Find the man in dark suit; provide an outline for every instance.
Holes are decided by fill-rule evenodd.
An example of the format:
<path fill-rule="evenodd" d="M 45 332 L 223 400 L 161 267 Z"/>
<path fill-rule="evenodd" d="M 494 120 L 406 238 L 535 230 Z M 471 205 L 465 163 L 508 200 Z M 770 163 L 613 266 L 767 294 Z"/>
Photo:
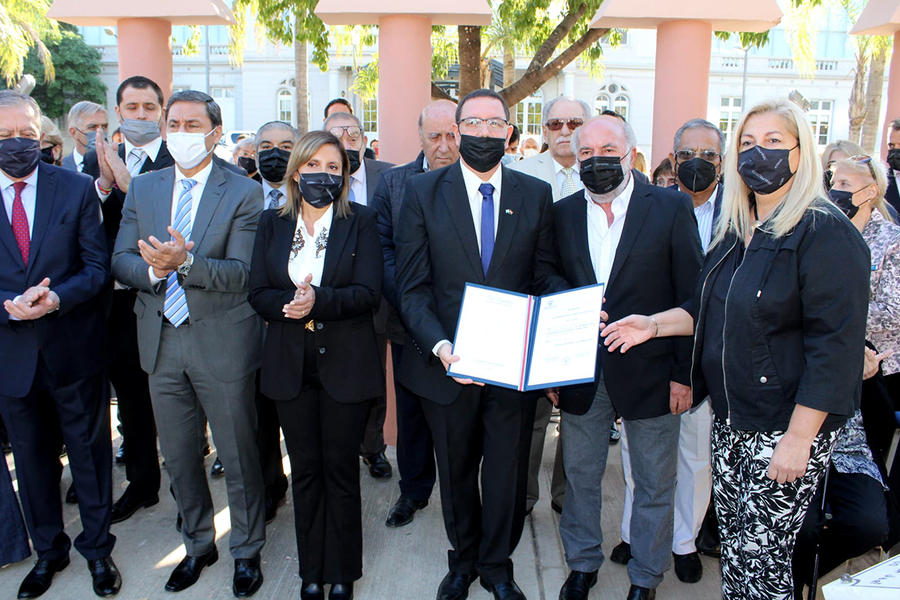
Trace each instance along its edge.
<path fill-rule="evenodd" d="M 466 599 L 470 584 L 478 575 L 497 600 L 520 600 L 525 597 L 514 581 L 511 557 L 524 525 L 527 470 L 536 395 L 447 377 L 447 367 L 456 360 L 449 340 L 457 324 L 464 286 L 470 282 L 522 293 L 544 293 L 546 271 L 552 269 L 553 251 L 550 185 L 500 165 L 512 129 L 507 105 L 497 93 L 484 89 L 472 92 L 458 104 L 454 132 L 460 141 L 460 162 L 413 178 L 408 182 L 396 236 L 397 283 L 402 316 L 416 350 L 403 353 L 399 376 L 401 383 L 424 399 L 423 408 L 432 432 L 437 459 L 445 526 L 453 549 L 449 553 L 449 571 L 438 588 L 438 600 Z"/>
<path fill-rule="evenodd" d="M 256 441 L 255 372 L 259 365 L 264 323 L 248 303 L 248 271 L 257 222 L 262 206 L 262 191 L 258 183 L 223 168 L 212 160 L 212 152 L 221 135 L 221 111 L 212 98 L 202 92 L 184 91 L 170 96 L 165 113 L 168 143 L 176 166 L 136 177 L 129 188 L 112 262 L 115 279 L 139 290 L 135 306 L 141 366 L 148 373 L 154 413 L 159 427 L 160 444 L 183 522 L 182 537 L 188 553 L 171 574 L 165 589 L 178 592 L 194 584 L 204 568 L 218 560 L 211 496 L 203 470 L 203 416 L 208 417 L 224 465 L 231 521 L 230 549 L 234 559 L 233 592 L 238 597 L 252 596 L 263 582 L 259 553 L 265 542 L 264 489 Z"/>
<path fill-rule="evenodd" d="M 102 137 L 108 128 L 108 120 L 106 110 L 103 106 L 90 101 L 80 101 L 72 106 L 67 115 L 67 130 L 74 143 L 73 152 L 63 157 L 62 166 L 67 169 L 83 173 L 84 158 L 88 151 L 95 149 L 96 136 L 99 131 Z"/>
<path fill-rule="evenodd" d="M 412 177 L 427 171 L 440 169 L 457 161 L 460 154 L 454 132 L 456 103 L 446 100 L 438 100 L 427 105 L 419 116 L 418 127 L 422 150 L 413 162 L 382 172 L 371 205 L 375 209 L 384 259 L 383 295 L 388 304 L 387 332 L 391 342 L 392 363 L 395 370 L 402 361 L 403 350 L 409 345 L 409 339 L 398 313 L 400 305 L 395 283 L 395 255 L 394 232 L 397 228 L 406 183 Z M 436 478 L 432 437 L 427 425 L 421 405 L 422 399 L 403 386 L 395 376 L 394 381 L 397 423 L 397 463 L 400 476 L 400 496 L 390 511 L 385 523 L 389 527 L 399 527 L 411 522 L 416 511 L 427 506 Z"/>
<path fill-rule="evenodd" d="M 567 487 L 559 529 L 571 571 L 561 591 L 560 600 L 586 600 L 603 560 L 600 506 L 602 499 L 601 482 L 608 454 L 608 429 L 617 412 L 622 416 L 630 443 L 634 490 L 633 511 L 630 524 L 631 560 L 627 563 L 631 585 L 627 600 L 651 600 L 672 560 L 673 510 L 680 414 L 691 407 L 689 372 L 691 344 L 689 338 L 651 341 L 642 353 L 611 354 L 598 350 L 598 377 L 592 385 L 561 388 L 558 403 L 563 412 L 561 431 Z M 626 122 L 611 116 L 598 116 L 586 122 L 572 138 L 585 190 L 560 200 L 553 208 L 560 278 L 552 281 L 553 288 L 562 289 L 605 283 L 605 310 L 612 321 L 633 312 L 658 311 L 682 304 L 692 293 L 703 256 L 689 198 L 682 193 L 636 182 L 631 172 L 635 151 L 635 135 Z"/>
<path fill-rule="evenodd" d="M 109 260 L 90 177 L 40 162 L 41 112 L 33 99 L 12 91 L 0 91 L 0 190 L 5 208 L 0 226 L 0 245 L 5 256 L 0 263 L 0 294 L 4 309 L 0 314 L 0 412 L 9 429 L 26 520 L 38 561 L 21 584 L 18 598 L 37 598 L 49 589 L 54 574 L 68 565 L 71 542 L 64 530 L 59 491 L 61 469 L 58 456 L 60 440 L 66 443 L 70 468 L 78 498 L 83 531 L 75 540 L 75 548 L 87 559 L 95 593 L 103 597 L 117 593 L 122 581 L 110 555 L 116 538 L 109 532 L 111 503 L 111 454 L 109 413 L 103 388 L 103 304 L 100 298 L 109 278 Z"/>
<path fill-rule="evenodd" d="M 346 112 L 334 112 L 324 121 L 323 130 L 328 131 L 340 139 L 350 161 L 350 200 L 363 205 L 369 205 L 373 199 L 379 175 L 394 166 L 393 164 L 362 157 L 366 137 L 362 124 L 353 114 Z M 373 402 L 360 452 L 364 462 L 368 467 L 370 476 L 383 480 L 392 476 L 392 468 L 384 453 L 386 448 L 383 432 L 386 414 L 386 399 L 384 395 Z M 375 329 L 382 349 L 382 365 L 386 366 L 388 304 L 383 300 L 374 316 Z"/>
<path fill-rule="evenodd" d="M 888 129 L 887 136 L 887 144 L 888 150 L 887 161 L 889 166 L 888 177 L 888 186 L 886 191 L 885 198 L 888 202 L 896 211 L 900 212 L 900 182 L 900 118 L 892 121 Z"/>

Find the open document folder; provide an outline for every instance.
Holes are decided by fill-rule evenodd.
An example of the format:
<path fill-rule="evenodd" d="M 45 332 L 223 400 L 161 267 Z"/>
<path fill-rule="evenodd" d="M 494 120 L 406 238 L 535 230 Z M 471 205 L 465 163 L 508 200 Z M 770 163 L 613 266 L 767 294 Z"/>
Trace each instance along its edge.
<path fill-rule="evenodd" d="M 585 383 L 594 381 L 604 285 L 599 284 L 538 297 L 466 283 L 452 352 L 461 359 L 451 365 L 447 375 L 523 391 Z"/>

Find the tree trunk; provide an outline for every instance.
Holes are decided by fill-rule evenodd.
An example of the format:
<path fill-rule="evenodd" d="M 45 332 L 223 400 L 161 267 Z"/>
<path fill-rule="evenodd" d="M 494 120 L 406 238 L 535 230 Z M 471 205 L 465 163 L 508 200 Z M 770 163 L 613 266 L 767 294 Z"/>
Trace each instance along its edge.
<path fill-rule="evenodd" d="M 308 75 L 308 61 L 307 42 L 299 40 L 295 38 L 294 44 L 295 62 L 295 83 L 296 127 L 302 134 L 309 130 Z"/>
<path fill-rule="evenodd" d="M 461 99 L 470 92 L 481 87 L 481 26 L 460 26 L 458 30 L 459 64 L 460 73 L 459 80 L 459 98 Z"/>
<path fill-rule="evenodd" d="M 866 114 L 866 106 L 865 89 L 867 70 L 867 59 L 861 47 L 857 52 L 857 62 L 854 79 L 849 102 L 849 108 L 848 112 L 850 125 L 848 139 L 855 143 L 859 143 L 861 131 Z"/>
<path fill-rule="evenodd" d="M 871 58 L 866 93 L 866 113 L 862 129 L 862 148 L 869 153 L 874 153 L 879 127 L 879 120 L 884 84 L 884 77 L 887 55 L 885 51 L 874 50 Z"/>
<path fill-rule="evenodd" d="M 503 87 L 506 88 L 512 84 L 515 80 L 516 75 L 515 70 L 515 47 L 511 44 L 503 46 Z M 510 122 L 515 124 L 517 118 L 516 109 L 516 104 L 509 106 L 510 112 Z"/>

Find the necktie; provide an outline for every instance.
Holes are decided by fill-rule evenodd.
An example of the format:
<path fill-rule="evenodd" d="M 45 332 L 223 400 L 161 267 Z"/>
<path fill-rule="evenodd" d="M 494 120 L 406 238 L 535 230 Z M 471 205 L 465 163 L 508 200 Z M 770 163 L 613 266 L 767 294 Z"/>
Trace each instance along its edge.
<path fill-rule="evenodd" d="M 280 200 L 283 194 L 280 190 L 272 188 L 269 193 L 269 202 L 267 208 L 272 209 L 278 208 L 280 204 Z"/>
<path fill-rule="evenodd" d="M 12 219 L 11 223 L 14 235 L 16 240 L 24 263 L 27 265 L 29 256 L 30 246 L 30 236 L 28 220 L 26 215 L 21 197 L 21 193 L 27 184 L 23 181 L 13 183 L 14 193 L 14 198 L 12 208 Z"/>
<path fill-rule="evenodd" d="M 127 160 L 126 167 L 132 177 L 136 176 L 140 171 L 141 166 L 142 166 L 145 153 L 141 148 L 133 148 L 128 155 Z"/>
<path fill-rule="evenodd" d="M 177 272 L 173 271 L 167 278 L 166 296 L 164 303 L 164 315 L 176 328 L 189 318 L 189 311 L 184 291 L 178 281 Z M 173 226 L 180 231 L 186 240 L 190 239 L 192 223 L 191 218 L 192 195 L 191 190 L 196 184 L 196 180 L 188 179 L 182 179 L 183 189 L 178 200 Z"/>
<path fill-rule="evenodd" d="M 483 270 L 484 274 L 487 275 L 491 259 L 494 246 L 494 207 L 493 198 L 494 186 L 489 183 L 483 183 L 478 188 L 483 198 L 481 216 L 481 254 Z"/>
<path fill-rule="evenodd" d="M 564 198 L 578 191 L 578 187 L 573 177 L 573 168 L 567 167 L 568 168 L 563 168 L 564 180 L 561 187 L 560 194 L 560 198 Z"/>

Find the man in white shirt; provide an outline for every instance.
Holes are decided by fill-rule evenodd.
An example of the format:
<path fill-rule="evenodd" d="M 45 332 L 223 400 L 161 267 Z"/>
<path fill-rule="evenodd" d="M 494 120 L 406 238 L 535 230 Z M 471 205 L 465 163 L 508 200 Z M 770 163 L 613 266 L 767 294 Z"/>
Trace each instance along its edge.
<path fill-rule="evenodd" d="M 67 126 L 69 135 L 73 140 L 75 146 L 72 153 L 63 158 L 62 166 L 68 169 L 83 172 L 84 155 L 90 150 L 95 149 L 96 136 L 98 132 L 104 137 L 108 127 L 108 117 L 104 107 L 91 101 L 80 101 L 72 106 L 67 115 Z"/>

